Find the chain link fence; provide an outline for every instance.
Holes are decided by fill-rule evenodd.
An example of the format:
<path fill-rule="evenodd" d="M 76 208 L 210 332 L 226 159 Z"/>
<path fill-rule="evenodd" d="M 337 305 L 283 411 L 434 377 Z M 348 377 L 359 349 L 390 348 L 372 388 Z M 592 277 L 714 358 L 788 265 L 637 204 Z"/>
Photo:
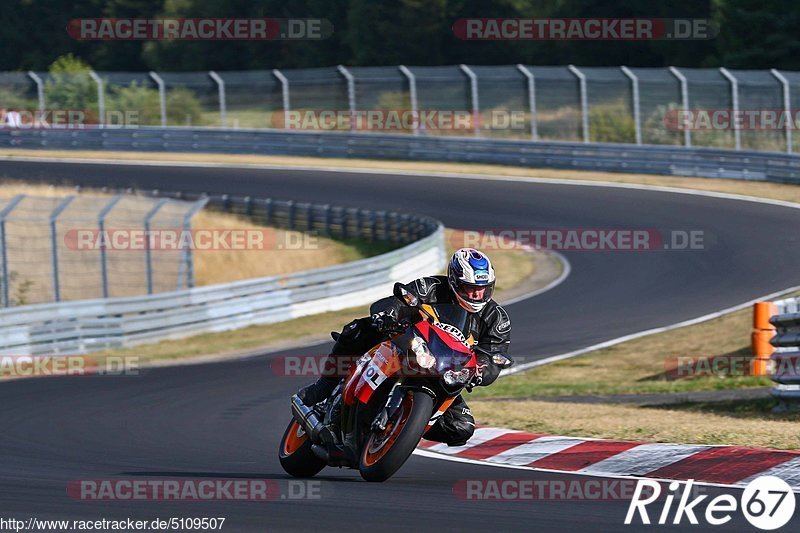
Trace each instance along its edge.
<path fill-rule="evenodd" d="M 205 200 L 190 202 L 171 199 L 158 199 L 124 194 L 97 196 L 79 194 L 60 197 L 49 197 L 21 194 L 0 199 L 0 306 L 7 307 L 55 301 L 141 295 L 193 287 L 190 250 L 159 250 L 157 254 L 136 246 L 128 248 L 109 246 L 106 236 L 113 232 L 123 232 L 189 229 L 192 216 L 205 204 Z"/>
<path fill-rule="evenodd" d="M 192 218 L 203 208 L 239 216 L 263 226 L 343 240 L 354 239 L 392 243 L 397 247 L 418 241 L 438 228 L 438 221 L 420 215 L 273 199 L 175 192 L 119 190 L 102 194 L 77 194 L 45 196 L 22 194 L 0 198 L 0 308 L 61 301 L 135 296 L 179 290 L 194 287 L 194 242 L 202 249 L 208 249 L 208 237 L 204 246 L 200 235 L 192 233 Z M 212 228 L 200 228 L 200 232 L 209 233 Z M 226 228 L 220 228 L 219 236 L 224 237 Z"/>
<path fill-rule="evenodd" d="M 792 152 L 798 149 L 795 114 L 800 114 L 800 73 L 771 70 L 541 66 L 522 65 L 490 66 L 333 67 L 308 69 L 214 72 L 93 72 L 78 74 L 0 72 L 0 108 L 5 109 L 3 127 L 15 126 L 7 118 L 9 110 L 83 110 L 85 122 L 102 127 L 126 126 L 178 126 L 336 131 L 371 131 L 429 135 L 447 135 L 542 140 L 677 145 Z"/>

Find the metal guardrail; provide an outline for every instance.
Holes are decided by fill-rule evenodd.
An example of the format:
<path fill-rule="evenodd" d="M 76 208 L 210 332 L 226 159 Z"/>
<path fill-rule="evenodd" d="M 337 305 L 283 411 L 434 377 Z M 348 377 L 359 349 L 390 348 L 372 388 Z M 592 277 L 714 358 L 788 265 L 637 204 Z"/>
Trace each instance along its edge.
<path fill-rule="evenodd" d="M 452 161 L 582 170 L 755 180 L 791 183 L 800 183 L 800 157 L 782 153 L 650 145 L 646 146 L 603 143 L 536 142 L 456 137 L 429 137 L 400 134 L 316 133 L 260 130 L 238 130 L 144 127 L 132 129 L 59 130 L 55 129 L 23 130 L 0 129 L 0 147 L 34 149 L 118 150 L 281 155 L 424 161 Z"/>
<path fill-rule="evenodd" d="M 770 376 L 776 384 L 770 393 L 781 402 L 777 410 L 784 410 L 790 407 L 794 407 L 800 399 L 800 297 L 785 299 L 773 302 L 777 313 L 768 320 L 776 329 L 775 334 L 769 342 L 776 348 L 771 357 L 772 371 Z"/>
<path fill-rule="evenodd" d="M 445 265 L 444 228 L 438 221 L 422 216 L 259 199 L 214 196 L 208 197 L 209 205 L 262 218 L 280 227 L 304 230 L 318 230 L 337 237 L 360 236 L 411 243 L 388 253 L 345 264 L 296 273 L 134 297 L 99 299 L 32 305 L 0 310 L 0 355 L 77 354 L 159 340 L 178 338 L 193 334 L 234 329 L 256 324 L 274 323 L 302 316 L 347 308 L 369 303 L 389 293 L 394 282 L 437 273 Z M 168 194 L 188 200 L 192 195 Z"/>

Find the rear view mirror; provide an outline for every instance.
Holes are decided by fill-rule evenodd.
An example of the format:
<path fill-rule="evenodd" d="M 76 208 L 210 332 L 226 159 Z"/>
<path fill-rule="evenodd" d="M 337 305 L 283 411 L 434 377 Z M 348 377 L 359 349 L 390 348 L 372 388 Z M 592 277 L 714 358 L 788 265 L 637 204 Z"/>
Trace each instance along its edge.
<path fill-rule="evenodd" d="M 407 306 L 415 308 L 419 306 L 419 301 L 417 297 L 413 294 L 406 290 L 402 284 L 398 282 L 399 283 L 395 283 L 393 292 L 395 297 L 400 300 L 404 302 Z"/>

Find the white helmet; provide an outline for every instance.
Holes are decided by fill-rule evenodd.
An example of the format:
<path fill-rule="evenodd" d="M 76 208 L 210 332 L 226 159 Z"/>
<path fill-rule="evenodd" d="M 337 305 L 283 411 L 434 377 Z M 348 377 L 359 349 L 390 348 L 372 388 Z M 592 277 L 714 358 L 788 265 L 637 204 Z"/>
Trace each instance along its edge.
<path fill-rule="evenodd" d="M 448 282 L 460 306 L 469 312 L 474 313 L 481 311 L 486 304 L 492 297 L 496 279 L 494 270 L 488 257 L 481 252 L 471 248 L 462 248 L 455 252 L 448 266 Z"/>

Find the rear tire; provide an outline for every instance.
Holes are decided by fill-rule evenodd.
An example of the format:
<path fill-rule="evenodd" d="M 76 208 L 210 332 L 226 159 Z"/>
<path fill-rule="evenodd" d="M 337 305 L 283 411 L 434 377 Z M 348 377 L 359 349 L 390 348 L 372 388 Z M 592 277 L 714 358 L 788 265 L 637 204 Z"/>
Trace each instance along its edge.
<path fill-rule="evenodd" d="M 314 454 L 311 448 L 312 443 L 297 421 L 292 418 L 281 440 L 279 450 L 279 458 L 281 465 L 286 472 L 292 476 L 301 478 L 312 477 L 322 470 L 327 464 Z"/>
<path fill-rule="evenodd" d="M 362 478 L 371 482 L 382 482 L 392 476 L 408 459 L 418 444 L 426 428 L 431 416 L 433 407 L 433 399 L 427 393 L 420 391 L 408 391 L 394 420 L 384 433 L 380 434 L 371 433 L 368 437 L 360 454 L 359 469 Z"/>

